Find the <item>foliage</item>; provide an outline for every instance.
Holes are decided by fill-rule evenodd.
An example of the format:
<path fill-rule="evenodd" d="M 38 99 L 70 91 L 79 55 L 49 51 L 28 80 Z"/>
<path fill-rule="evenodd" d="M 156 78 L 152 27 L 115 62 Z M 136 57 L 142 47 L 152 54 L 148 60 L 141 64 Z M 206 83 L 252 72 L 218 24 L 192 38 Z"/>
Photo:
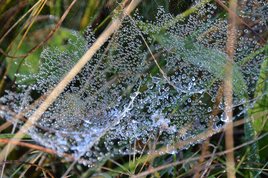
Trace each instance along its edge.
<path fill-rule="evenodd" d="M 73 159 L 87 166 L 94 167 L 86 171 L 78 164 L 76 168 L 86 177 L 90 175 L 104 177 L 114 176 L 120 174 L 132 175 L 151 167 L 157 167 L 199 154 L 195 145 L 200 143 L 208 137 L 198 137 L 209 130 L 214 134 L 222 130 L 227 119 L 224 110 L 224 97 L 217 101 L 224 78 L 224 70 L 228 57 L 226 53 L 227 27 L 228 27 L 227 14 L 221 6 L 213 1 L 202 1 L 196 0 L 184 4 L 174 1 L 169 3 L 162 1 L 142 3 L 140 8 L 130 17 L 124 19 L 122 26 L 96 54 L 43 115 L 41 119 L 27 133 L 37 143 L 53 150 L 60 156 Z M 18 127 L 24 124 L 25 120 L 15 120 L 14 115 L 21 113 L 26 120 L 36 110 L 43 100 L 42 96 L 46 96 L 59 82 L 95 41 L 103 23 L 95 28 L 95 22 L 91 21 L 92 25 L 82 33 L 61 27 L 44 49 L 41 49 L 23 59 L 5 58 L 6 65 L 6 76 L 11 80 L 16 80 L 16 88 L 8 91 L 1 99 L 1 109 L 0 116 Z M 242 20 L 252 22 L 250 26 L 242 23 L 237 33 L 237 46 L 235 50 L 235 60 L 233 64 L 233 75 L 234 97 L 233 101 L 234 121 L 239 120 L 246 122 L 244 142 L 254 139 L 261 134 L 267 132 L 267 45 L 263 41 L 267 32 L 267 16 L 265 9 L 268 3 L 264 1 L 245 1 L 238 13 Z M 179 175 L 186 176 L 194 167 L 194 163 L 185 161 L 181 167 L 171 166 L 167 169 L 154 173 L 154 177 Z M 258 151 L 266 148 L 256 144 L 257 151 L 240 151 L 239 158 L 252 161 L 243 157 L 262 157 L 256 161 L 258 165 L 250 163 L 246 165 L 263 169 L 267 164 L 267 155 L 259 154 Z M 26 53 L 33 40 L 42 41 L 34 36 L 26 38 L 19 34 L 12 43 L 19 44 L 22 38 L 26 41 L 19 47 L 10 48 L 9 54 L 14 56 Z M 101 4 L 103 8 L 110 3 L 96 2 L 91 1 L 85 9 L 85 14 L 79 16 L 81 20 L 79 26 L 83 29 L 88 22 L 86 18 L 92 8 L 94 12 L 101 12 L 96 7 Z M 238 164 L 237 172 L 240 176 L 266 174 L 265 172 L 245 171 L 246 166 Z M 215 164 L 209 175 L 223 174 L 224 169 L 220 168 Z M 146 156 L 156 152 L 160 156 L 146 162 Z M 46 28 L 31 31 L 31 34 L 43 34 Z M 183 10 L 175 15 L 171 3 Z M 59 15 L 60 7 L 51 7 L 51 12 Z M 107 172 L 99 172 L 98 168 L 108 167 Z M 249 118 L 253 118 L 253 129 L 248 129 L 252 126 Z M 66 168 L 56 171 L 62 175 Z M 218 157 L 216 163 L 221 164 L 222 158 Z M 179 143 L 187 143 L 181 147 L 175 147 Z M 58 6 L 68 1 L 58 1 Z M 148 16 L 148 11 L 155 11 L 156 15 L 152 13 Z M 85 2 L 76 3 L 76 8 Z M 237 140 L 238 144 L 242 142 L 241 138 Z M 62 163 L 63 167 L 67 167 L 67 163 Z M 74 21 L 74 14 L 69 21 Z M 95 13 L 90 17 L 98 17 Z M 248 150 L 253 148 L 248 145 Z M 132 160 L 128 160 L 128 155 Z"/>

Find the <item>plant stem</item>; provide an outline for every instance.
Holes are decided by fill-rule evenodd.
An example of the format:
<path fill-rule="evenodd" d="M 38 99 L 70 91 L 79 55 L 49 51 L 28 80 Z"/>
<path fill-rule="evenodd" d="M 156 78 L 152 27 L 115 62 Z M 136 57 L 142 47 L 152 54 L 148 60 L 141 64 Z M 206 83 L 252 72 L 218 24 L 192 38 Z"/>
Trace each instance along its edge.
<path fill-rule="evenodd" d="M 226 150 L 232 150 L 234 146 L 233 131 L 233 109 L 232 111 L 233 103 L 233 83 L 232 85 L 233 77 L 233 66 L 235 49 L 236 41 L 237 25 L 236 18 L 237 0 L 230 0 L 229 3 L 229 22 L 227 32 L 227 43 L 226 45 L 228 57 L 227 62 L 225 68 L 224 92 L 225 104 L 224 113 L 225 111 L 226 117 L 225 140 L 225 144 Z M 232 178 L 236 177 L 235 174 L 235 169 L 234 152 L 232 151 L 227 153 L 226 157 L 226 161 L 227 173 L 228 178 Z"/>

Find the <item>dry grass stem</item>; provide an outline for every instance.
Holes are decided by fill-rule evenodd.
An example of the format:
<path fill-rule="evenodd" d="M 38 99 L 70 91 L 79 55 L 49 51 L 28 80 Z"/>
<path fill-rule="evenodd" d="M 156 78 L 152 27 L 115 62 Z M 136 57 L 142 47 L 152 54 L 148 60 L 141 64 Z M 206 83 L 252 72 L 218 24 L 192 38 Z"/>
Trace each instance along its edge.
<path fill-rule="evenodd" d="M 36 170 L 39 169 L 43 172 L 44 177 L 48 177 L 49 175 L 49 178 L 54 178 L 53 174 L 48 170 L 43 167 L 36 164 L 31 163 L 27 162 L 20 161 L 16 160 L 12 160 L 14 161 L 6 161 L 3 163 L 8 164 L 21 164 L 30 165 L 32 167 L 36 167 Z M 0 164 L 1 166 L 1 162 Z"/>
<path fill-rule="evenodd" d="M 11 123 L 7 121 L 8 122 L 6 122 L 1 125 L 0 126 L 0 133 L 4 130 L 8 128 L 8 127 L 12 125 L 12 123 Z"/>
<path fill-rule="evenodd" d="M 132 178 L 135 178 L 144 177 L 153 173 L 156 172 L 166 169 L 170 167 L 176 166 L 180 164 L 183 164 L 194 161 L 198 161 L 199 159 L 199 157 L 192 157 L 194 158 L 190 158 L 179 161 L 173 162 L 172 163 L 161 166 L 148 170 L 136 175 L 133 175 Z M 203 158 L 219 157 L 220 156 L 226 155 L 231 152 L 235 152 L 234 151 L 242 148 L 264 138 L 264 137 L 268 136 L 268 133 L 266 133 L 261 136 L 255 139 L 244 143 L 238 146 L 231 148 L 233 149 L 222 151 L 223 152 L 214 153 L 207 155 Z"/>
<path fill-rule="evenodd" d="M 73 0 L 72 2 L 61 17 L 55 26 L 49 33 L 45 38 L 45 39 L 31 49 L 25 54 L 17 56 L 14 56 L 10 55 L 4 51 L 0 48 L 0 53 L 1 53 L 5 56 L 12 59 L 22 58 L 26 58 L 29 55 L 33 53 L 38 49 L 44 45 L 50 38 L 51 40 L 51 38 L 60 27 L 62 23 L 65 19 L 72 8 L 77 1 L 78 0 Z"/>
<path fill-rule="evenodd" d="M 11 144 L 16 146 L 16 145 L 29 148 L 42 151 L 43 152 L 51 154 L 57 154 L 54 150 L 42 147 L 43 146 L 40 146 L 33 144 L 23 142 L 14 140 L 15 139 L 10 139 L 0 138 L 0 143 L 7 144 Z"/>
<path fill-rule="evenodd" d="M 210 153 L 209 150 L 210 138 L 207 138 L 203 143 L 201 149 L 201 154 L 198 163 L 197 168 L 195 172 L 194 178 L 199 178 L 201 176 L 201 172 L 202 166 L 205 161 L 205 156 L 209 154 Z M 218 90 L 216 97 L 216 101 L 214 107 L 214 108 L 211 114 L 212 118 L 216 117 L 219 113 L 220 112 L 219 107 L 219 105 L 223 97 L 223 86 L 221 85 Z M 213 119 L 212 119 L 210 120 L 209 121 L 209 126 L 210 130 L 212 128 L 214 123 Z"/>
<path fill-rule="evenodd" d="M 16 21 L 16 23 L 11 27 L 9 29 L 0 39 L 0 42 L 1 44 L 6 37 L 19 23 L 31 12 L 38 6 L 41 1 L 37 1 L 39 2 L 35 2 L 37 3 L 33 5 L 20 19 Z"/>
<path fill-rule="evenodd" d="M 224 94 L 225 106 L 224 110 L 225 114 L 226 125 L 225 130 L 225 144 L 226 150 L 230 150 L 234 147 L 233 130 L 233 83 L 232 85 L 233 79 L 233 66 L 235 49 L 236 43 L 237 27 L 236 16 L 237 4 L 237 0 L 230 0 L 229 3 L 229 22 L 227 32 L 227 42 L 226 46 L 228 58 L 227 61 L 225 68 L 224 90 Z M 232 178 L 236 177 L 235 172 L 235 165 L 234 154 L 231 150 L 230 152 L 228 152 L 226 156 L 226 160 L 227 174 L 228 178 Z"/>

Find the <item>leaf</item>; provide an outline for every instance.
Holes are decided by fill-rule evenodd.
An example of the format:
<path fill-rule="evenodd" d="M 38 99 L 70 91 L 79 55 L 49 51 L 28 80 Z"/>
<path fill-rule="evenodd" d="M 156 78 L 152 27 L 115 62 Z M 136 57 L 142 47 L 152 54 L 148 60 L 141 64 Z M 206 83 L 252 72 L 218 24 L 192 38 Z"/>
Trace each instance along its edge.
<path fill-rule="evenodd" d="M 98 174 L 94 174 L 94 175 L 90 177 L 95 178 L 111 178 L 111 176 L 109 174 L 105 173 L 96 173 Z"/>
<path fill-rule="evenodd" d="M 13 138 L 15 134 L 0 134 L 0 139 L 8 139 Z M 30 136 L 25 134 L 23 137 L 25 139 L 31 139 L 31 137 Z"/>
<path fill-rule="evenodd" d="M 267 120 L 268 112 L 268 94 L 267 96 L 268 90 L 268 59 L 266 56 L 266 58 L 263 62 L 261 68 L 255 94 L 255 98 L 260 98 L 255 104 L 253 108 L 248 111 L 249 114 L 252 119 L 253 117 L 253 126 L 256 132 L 259 133 L 263 131 L 268 131 L 268 124 Z"/>
<path fill-rule="evenodd" d="M 26 57 L 25 59 L 21 58 L 12 59 L 10 58 L 6 58 L 7 66 L 7 74 L 10 79 L 13 80 L 15 79 L 15 74 L 29 75 L 38 73 L 40 62 L 40 55 L 43 49 L 39 48 L 33 53 Z M 41 29 L 34 32 L 29 36 L 28 36 L 22 44 L 22 45 L 19 49 L 13 48 L 9 54 L 15 56 L 25 55 L 31 48 L 38 44 L 45 39 L 45 34 L 48 34 L 51 30 L 51 28 L 44 28 L 46 29 Z M 65 48 L 64 44 L 66 43 L 65 41 L 71 37 L 72 30 L 67 29 L 63 28 L 60 28 L 54 35 L 53 37 L 48 43 L 49 46 L 60 46 L 59 50 L 60 49 L 64 49 Z M 20 38 L 15 39 L 15 44 L 19 43 Z"/>
<path fill-rule="evenodd" d="M 264 131 L 268 131 L 268 125 L 267 120 L 268 112 L 267 107 L 268 109 L 268 99 L 267 95 L 268 87 L 267 83 L 268 75 L 268 62 L 267 57 L 263 61 L 260 70 L 258 81 L 256 85 L 255 95 L 254 98 L 258 99 L 253 108 L 249 109 L 246 114 L 250 117 L 245 117 L 245 136 L 246 140 L 250 140 L 255 139 L 257 134 L 258 135 Z M 260 157 L 264 157 L 262 152 L 260 151 L 263 149 L 261 145 L 262 141 L 258 142 L 251 145 L 249 147 L 251 153 L 248 158 L 249 163 L 248 164 L 249 167 L 253 166 L 250 162 L 260 162 Z M 261 49 L 245 58 L 246 59 L 248 59 L 246 61 L 250 60 L 250 58 L 256 54 L 260 53 L 259 51 L 264 49 L 268 47 L 265 47 Z M 255 176 L 253 177 L 258 177 L 259 173 L 256 171 L 249 171 Z"/>
<path fill-rule="evenodd" d="M 170 35 L 164 36 L 158 34 L 155 38 L 163 47 L 172 52 L 176 55 L 178 59 L 181 59 L 197 67 L 199 67 L 209 72 L 214 75 L 217 79 L 224 80 L 224 72 L 225 66 L 227 62 L 227 55 L 220 51 L 215 49 L 208 48 L 194 41 L 194 39 L 190 37 L 187 37 L 183 39 L 179 37 Z M 247 97 L 247 86 L 245 81 L 240 67 L 235 63 L 233 63 L 233 79 L 234 93 L 240 98 Z"/>

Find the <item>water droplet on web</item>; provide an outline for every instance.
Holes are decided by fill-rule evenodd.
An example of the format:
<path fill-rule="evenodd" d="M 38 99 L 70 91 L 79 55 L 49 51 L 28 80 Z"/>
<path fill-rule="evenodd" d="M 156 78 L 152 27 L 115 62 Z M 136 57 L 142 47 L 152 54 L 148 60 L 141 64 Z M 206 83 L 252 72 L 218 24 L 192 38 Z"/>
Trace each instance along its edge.
<path fill-rule="evenodd" d="M 184 74 L 180 77 L 182 77 L 182 79 L 186 79 L 187 75 L 186 77 L 186 74 Z"/>
<path fill-rule="evenodd" d="M 220 124 L 216 124 L 218 123 L 214 122 L 212 127 L 215 132 L 216 130 L 216 132 L 220 130 L 222 127 L 222 125 Z"/>
<path fill-rule="evenodd" d="M 224 111 L 221 115 L 220 119 L 221 121 L 226 123 L 231 121 L 229 117 L 227 116 L 225 112 Z"/>
<path fill-rule="evenodd" d="M 187 99 L 188 103 L 191 103 L 192 99 L 191 101 L 191 98 L 189 98 Z"/>

